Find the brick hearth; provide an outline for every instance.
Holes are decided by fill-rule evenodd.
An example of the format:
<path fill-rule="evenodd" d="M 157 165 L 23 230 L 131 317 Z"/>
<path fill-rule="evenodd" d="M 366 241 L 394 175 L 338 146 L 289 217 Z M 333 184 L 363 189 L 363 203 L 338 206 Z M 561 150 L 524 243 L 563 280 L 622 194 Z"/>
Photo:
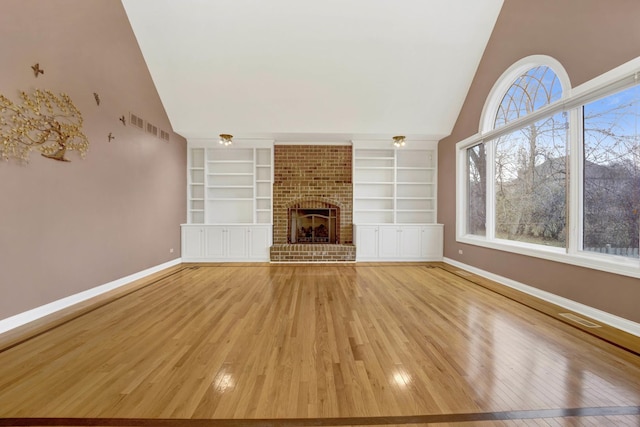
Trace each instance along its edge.
<path fill-rule="evenodd" d="M 355 245 L 328 244 L 276 244 L 271 247 L 270 254 L 272 262 L 355 262 Z"/>

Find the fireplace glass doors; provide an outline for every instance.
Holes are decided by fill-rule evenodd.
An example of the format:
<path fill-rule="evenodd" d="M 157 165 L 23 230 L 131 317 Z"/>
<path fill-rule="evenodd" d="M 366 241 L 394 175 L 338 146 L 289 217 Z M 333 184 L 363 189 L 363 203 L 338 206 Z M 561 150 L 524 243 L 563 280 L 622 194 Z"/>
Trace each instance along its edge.
<path fill-rule="evenodd" d="M 334 244 L 338 243 L 336 236 L 338 236 L 337 223 L 337 209 L 333 208 L 317 208 L 313 209 L 305 208 L 291 208 L 289 211 L 289 243 L 320 244 Z"/>

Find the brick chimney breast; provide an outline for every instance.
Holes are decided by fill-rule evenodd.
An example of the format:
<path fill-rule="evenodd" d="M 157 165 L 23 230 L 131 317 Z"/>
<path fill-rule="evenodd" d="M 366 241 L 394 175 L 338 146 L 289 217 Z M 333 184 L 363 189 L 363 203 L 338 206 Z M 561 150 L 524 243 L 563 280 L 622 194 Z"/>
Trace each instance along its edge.
<path fill-rule="evenodd" d="M 352 146 L 302 145 L 275 145 L 274 150 L 273 222 L 273 246 L 288 244 L 288 209 L 292 207 L 303 208 L 324 208 L 334 206 L 338 207 L 339 243 L 353 246 L 353 215 Z M 314 252 L 326 254 L 326 250 L 317 247 Z M 292 253 L 291 257 L 300 258 L 300 254 Z M 306 245 L 291 245 L 297 247 Z"/>

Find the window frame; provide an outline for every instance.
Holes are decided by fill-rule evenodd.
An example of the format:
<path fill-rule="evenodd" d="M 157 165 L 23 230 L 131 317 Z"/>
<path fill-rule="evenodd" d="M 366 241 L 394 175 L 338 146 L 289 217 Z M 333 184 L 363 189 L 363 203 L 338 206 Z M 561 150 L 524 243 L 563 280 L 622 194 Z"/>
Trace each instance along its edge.
<path fill-rule="evenodd" d="M 574 88 L 571 87 L 567 73 L 558 61 L 546 55 L 534 55 L 520 60 L 507 69 L 493 86 L 483 107 L 479 125 L 479 132 L 461 141 L 456 144 L 456 241 L 462 243 L 560 262 L 633 277 L 640 278 L 640 260 L 617 256 L 581 251 L 583 207 L 583 181 L 582 106 L 590 102 L 631 86 L 640 82 L 640 56 Z M 567 247 L 554 247 L 495 238 L 495 192 L 493 188 L 495 181 L 495 144 L 490 143 L 500 136 L 514 131 L 529 124 L 560 112 L 566 112 L 568 116 L 569 180 L 567 208 Z M 546 66 L 556 73 L 561 84 L 563 94 L 560 99 L 533 112 L 494 129 L 493 124 L 497 110 L 507 90 L 520 75 L 537 66 Z M 485 144 L 487 166 L 486 232 L 485 236 L 467 234 L 467 148 L 481 143 Z"/>

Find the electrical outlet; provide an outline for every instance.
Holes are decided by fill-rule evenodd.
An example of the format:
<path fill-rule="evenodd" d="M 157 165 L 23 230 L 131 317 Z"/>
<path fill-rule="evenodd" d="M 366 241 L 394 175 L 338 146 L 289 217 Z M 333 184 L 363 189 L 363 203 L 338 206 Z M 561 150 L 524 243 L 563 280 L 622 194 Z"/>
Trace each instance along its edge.
<path fill-rule="evenodd" d="M 459 254 L 463 254 L 463 250 L 461 249 L 459 249 L 458 252 Z"/>
<path fill-rule="evenodd" d="M 174 252 L 174 248 L 170 248 L 169 252 L 172 253 Z"/>

